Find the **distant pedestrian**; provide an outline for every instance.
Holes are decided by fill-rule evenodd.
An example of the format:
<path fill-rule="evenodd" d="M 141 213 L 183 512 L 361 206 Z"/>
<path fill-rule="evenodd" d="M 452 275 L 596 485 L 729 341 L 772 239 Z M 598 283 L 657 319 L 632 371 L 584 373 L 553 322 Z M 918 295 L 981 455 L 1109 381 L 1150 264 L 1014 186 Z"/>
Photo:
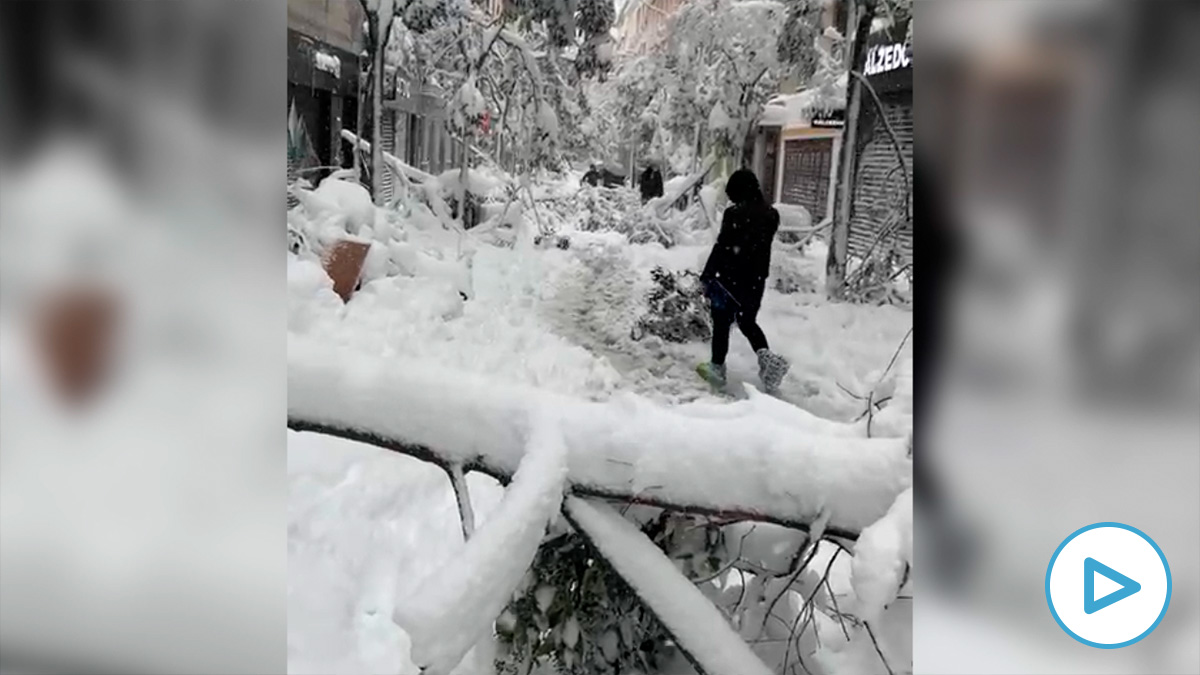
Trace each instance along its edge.
<path fill-rule="evenodd" d="M 641 175 L 639 182 L 642 202 L 645 203 L 654 198 L 663 196 L 664 192 L 662 174 L 654 163 L 650 163 Z"/>
<path fill-rule="evenodd" d="M 582 182 L 591 186 L 596 187 L 600 183 L 601 175 L 597 164 L 593 163 L 583 177 Z"/>

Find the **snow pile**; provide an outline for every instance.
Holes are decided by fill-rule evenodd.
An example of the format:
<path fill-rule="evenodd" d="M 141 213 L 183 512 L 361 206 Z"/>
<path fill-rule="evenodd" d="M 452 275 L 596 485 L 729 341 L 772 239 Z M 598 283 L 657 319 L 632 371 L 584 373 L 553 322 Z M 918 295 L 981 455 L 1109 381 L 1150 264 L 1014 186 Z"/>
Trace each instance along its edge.
<path fill-rule="evenodd" d="M 893 356 L 912 320 L 911 311 L 889 306 L 862 307 L 846 303 L 830 303 L 823 297 L 825 244 L 815 240 L 799 257 L 791 257 L 788 265 L 795 265 L 797 278 L 803 279 L 806 288 L 816 287 L 812 293 L 799 292 L 788 295 L 778 293 L 772 278 L 759 315 L 759 323 L 767 333 L 772 347 L 791 362 L 792 368 L 782 388 L 786 398 L 820 417 L 837 420 L 853 420 L 865 413 L 868 397 L 879 382 L 879 374 Z M 757 362 L 752 352 L 734 337 L 731 341 L 731 352 L 727 364 L 732 371 L 757 373 Z M 912 340 L 899 359 L 909 358 Z M 897 429 L 887 435 L 901 435 Z M 872 436 L 877 434 L 872 422 Z"/>
<path fill-rule="evenodd" d="M 469 298 L 473 296 L 472 278 L 470 265 L 471 259 L 449 261 L 443 260 L 411 244 L 393 241 L 387 246 L 391 261 L 395 264 L 395 273 L 410 277 L 420 277 L 436 280 L 449 285 L 464 297 Z"/>
<path fill-rule="evenodd" d="M 886 607 L 894 601 L 899 593 L 913 559 L 912 524 L 912 489 L 909 488 L 899 495 L 885 516 L 862 532 L 855 547 L 852 570 L 852 581 L 857 600 L 858 616 L 868 623 L 877 623 Z"/>
<path fill-rule="evenodd" d="M 308 285 L 289 286 L 289 306 L 296 306 L 291 331 L 319 343 L 344 346 L 360 353 L 390 357 L 398 354 L 432 368 L 443 366 L 454 372 L 469 372 L 587 398 L 606 398 L 615 390 L 621 378 L 610 363 L 550 330 L 550 319 L 543 316 L 541 295 L 554 293 L 559 272 L 550 256 L 532 256 L 509 250 L 481 246 L 470 274 L 478 293 L 465 303 L 452 276 L 437 276 L 432 272 L 393 276 L 368 282 L 345 304 L 320 301 Z M 426 263 L 451 264 L 429 258 Z M 323 271 L 309 268 L 313 275 L 323 275 Z"/>
<path fill-rule="evenodd" d="M 345 216 L 350 233 L 357 233 L 361 228 L 375 225 L 376 211 L 369 193 L 362 185 L 330 176 L 324 179 L 312 194 L 317 199 L 307 199 L 303 196 L 298 195 L 308 211 L 318 213 L 339 213 Z M 297 188 L 297 192 L 304 193 L 303 188 Z"/>
<path fill-rule="evenodd" d="M 713 604 L 688 580 L 680 574 L 673 563 L 629 521 L 607 506 L 569 497 L 566 502 L 565 508 L 572 521 L 589 539 L 655 613 L 685 650 L 711 675 L 772 675 L 770 671 L 730 626 Z"/>
<path fill-rule="evenodd" d="M 780 231 L 793 230 L 807 230 L 813 226 L 812 216 L 806 207 L 799 205 L 780 203 L 775 203 L 773 206 L 780 215 Z"/>
<path fill-rule="evenodd" d="M 333 291 L 333 283 L 323 268 L 314 261 L 302 259 L 289 253 L 287 263 L 288 307 L 288 331 L 303 332 L 316 330 L 318 323 L 325 321 L 335 322 L 343 306 L 342 299 Z"/>
<path fill-rule="evenodd" d="M 306 260 L 321 261 L 338 242 L 349 241 L 364 243 L 370 245 L 362 272 L 363 282 L 403 273 L 416 274 L 424 272 L 411 270 L 412 265 L 405 266 L 402 260 L 398 261 L 391 247 L 408 239 L 408 233 L 398 225 L 399 216 L 397 212 L 376 208 L 365 188 L 355 182 L 341 179 L 346 171 L 338 171 L 325 178 L 315 191 L 294 186 L 290 189 L 300 202 L 300 207 L 291 209 L 287 215 L 290 252 Z M 470 294 L 469 274 L 457 269 L 449 274 L 465 294 Z M 423 222 L 419 215 L 411 219 L 415 223 Z"/>
<path fill-rule="evenodd" d="M 556 425 L 548 421 L 542 421 L 533 428 L 527 452 L 495 513 L 471 538 L 464 549 L 447 560 L 444 567 L 425 582 L 417 594 L 396 610 L 394 618 L 412 637 L 412 660 L 430 675 L 448 675 L 477 642 L 490 635 L 493 621 L 501 614 L 532 562 L 548 523 L 554 519 L 560 507 L 566 471 L 566 452 Z"/>
<path fill-rule="evenodd" d="M 456 286 L 444 280 L 397 277 L 369 285 L 355 296 L 353 309 L 346 311 L 347 315 L 352 311 L 355 316 L 382 315 L 400 316 L 419 325 L 429 325 L 457 319 L 463 315 L 465 304 Z"/>
<path fill-rule="evenodd" d="M 677 406 L 676 411 L 683 415 L 700 418 L 729 420 L 743 418 L 763 417 L 791 428 L 798 432 L 813 435 L 846 438 L 866 438 L 866 423 L 844 423 L 822 418 L 772 396 L 760 392 L 750 384 L 744 383 L 748 398 L 731 403 L 706 403 L 700 402 Z"/>

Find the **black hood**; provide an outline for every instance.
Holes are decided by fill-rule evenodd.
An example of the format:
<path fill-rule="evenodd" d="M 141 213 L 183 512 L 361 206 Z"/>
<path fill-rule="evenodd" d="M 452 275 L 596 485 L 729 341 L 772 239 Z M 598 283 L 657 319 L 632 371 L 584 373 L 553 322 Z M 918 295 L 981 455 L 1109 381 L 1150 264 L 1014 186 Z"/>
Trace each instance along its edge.
<path fill-rule="evenodd" d="M 726 194 L 730 201 L 736 204 L 755 203 L 762 203 L 764 200 L 758 180 L 752 171 L 745 169 L 739 169 L 732 174 L 728 180 L 725 190 Z"/>

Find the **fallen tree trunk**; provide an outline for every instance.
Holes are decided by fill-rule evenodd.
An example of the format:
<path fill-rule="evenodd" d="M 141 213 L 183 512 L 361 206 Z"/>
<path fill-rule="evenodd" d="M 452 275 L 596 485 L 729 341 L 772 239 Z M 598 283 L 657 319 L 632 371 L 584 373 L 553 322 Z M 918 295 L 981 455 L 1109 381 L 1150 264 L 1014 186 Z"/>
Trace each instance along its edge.
<path fill-rule="evenodd" d="M 864 528 L 884 515 L 899 493 L 912 484 L 906 439 L 871 439 L 810 434 L 748 408 L 746 414 L 715 419 L 659 406 L 632 396 L 601 404 L 521 386 L 502 386 L 470 374 L 457 374 L 415 363 L 369 357 L 294 337 L 289 338 L 289 428 L 360 441 L 447 467 L 456 463 L 508 482 L 521 461 L 534 414 L 549 407 L 560 418 L 569 455 L 568 485 L 571 493 L 734 519 L 753 519 L 806 530 L 826 509 L 830 513 L 826 534 L 852 540 Z"/>
<path fill-rule="evenodd" d="M 571 484 L 567 492 L 576 496 L 606 499 L 628 504 L 657 507 L 672 511 L 684 512 L 714 517 L 722 521 L 755 521 L 771 523 L 807 532 L 815 519 L 796 520 L 767 513 L 682 503 L 660 498 L 650 494 L 634 494 L 628 491 L 612 490 L 598 486 L 583 484 Z M 308 422 L 288 417 L 288 428 L 298 432 L 318 433 L 375 446 L 390 451 L 405 455 L 443 467 L 448 466 L 447 461 L 443 455 L 426 446 L 385 438 L 375 434 Z M 481 461 L 462 466 L 465 472 L 475 471 L 489 476 L 504 484 L 511 482 L 513 474 Z M 833 527 L 827 527 L 824 535 L 852 541 L 857 539 L 860 531 Z"/>

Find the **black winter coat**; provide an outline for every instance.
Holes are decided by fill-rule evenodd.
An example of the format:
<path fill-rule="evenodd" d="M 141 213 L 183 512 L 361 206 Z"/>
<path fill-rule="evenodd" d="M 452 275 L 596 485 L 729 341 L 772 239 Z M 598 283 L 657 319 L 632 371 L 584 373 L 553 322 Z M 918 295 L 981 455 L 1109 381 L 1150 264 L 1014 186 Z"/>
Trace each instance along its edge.
<path fill-rule="evenodd" d="M 725 210 L 719 234 L 700 279 L 706 282 L 716 281 L 730 293 L 742 311 L 757 311 L 760 304 L 769 272 L 771 247 L 780 223 L 779 213 L 765 202 L 747 202 L 732 205 Z"/>
<path fill-rule="evenodd" d="M 642 174 L 640 178 L 640 187 L 641 197 L 644 202 L 657 197 L 663 196 L 664 192 L 664 185 L 661 173 L 655 167 L 648 167 Z"/>

